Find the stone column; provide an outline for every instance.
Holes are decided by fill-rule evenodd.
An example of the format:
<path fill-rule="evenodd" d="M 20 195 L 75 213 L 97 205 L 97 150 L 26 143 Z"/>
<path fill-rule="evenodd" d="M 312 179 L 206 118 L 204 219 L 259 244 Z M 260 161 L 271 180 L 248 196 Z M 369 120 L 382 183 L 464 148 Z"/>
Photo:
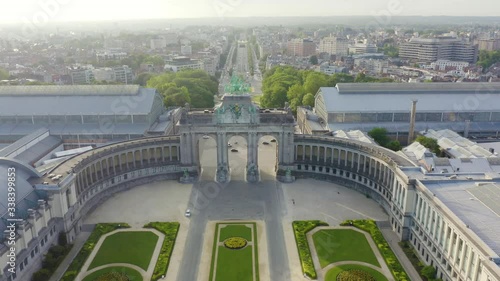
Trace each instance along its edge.
<path fill-rule="evenodd" d="M 229 170 L 227 158 L 227 149 L 228 149 L 227 145 L 226 134 L 222 132 L 218 132 L 217 135 L 217 162 L 216 181 L 221 183 L 225 183 L 229 181 Z"/>
<path fill-rule="evenodd" d="M 259 139 L 256 132 L 249 132 L 248 135 L 248 146 L 247 144 L 248 150 L 247 156 L 246 177 L 247 181 L 252 183 L 257 182 L 260 180 L 259 174 L 258 161 L 258 143 Z"/>

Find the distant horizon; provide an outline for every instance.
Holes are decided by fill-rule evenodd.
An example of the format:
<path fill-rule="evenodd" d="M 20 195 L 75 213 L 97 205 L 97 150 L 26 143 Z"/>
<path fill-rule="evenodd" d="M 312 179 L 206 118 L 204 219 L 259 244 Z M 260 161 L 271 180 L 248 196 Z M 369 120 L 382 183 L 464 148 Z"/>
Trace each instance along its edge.
<path fill-rule="evenodd" d="M 52 20 L 46 23 L 47 25 L 65 23 L 80 23 L 119 22 L 149 21 L 172 21 L 195 20 L 215 20 L 222 24 L 223 20 L 216 16 L 204 16 L 202 17 L 167 18 L 142 18 L 120 19 L 86 19 L 64 20 Z M 371 15 L 332 15 L 310 16 L 276 15 L 278 16 L 225 16 L 224 19 L 250 19 L 254 18 L 265 19 L 282 18 L 280 19 L 291 18 L 310 19 L 333 18 L 348 18 L 352 17 L 361 18 L 374 18 L 377 16 Z M 448 15 L 396 15 L 391 18 L 458 18 L 476 18 L 480 19 L 482 18 L 487 19 L 498 18 L 498 23 L 500 24 L 500 16 L 490 16 L 486 15 L 482 16 L 470 16 Z M 27 22 L 22 22 L 0 21 L 0 25 L 22 25 Z"/>
<path fill-rule="evenodd" d="M 20 24 L 33 23 L 38 26 L 44 25 L 51 22 L 89 22 L 112 21 L 150 20 L 215 19 L 222 20 L 226 18 L 281 18 L 298 17 L 315 18 L 368 16 L 389 18 L 397 16 L 424 17 L 479 17 L 483 18 L 500 17 L 500 2 L 496 0 L 477 0 L 472 6 L 467 0 L 421 0 L 417 6 L 407 0 L 344 0 L 340 1 L 312 0 L 305 1 L 291 0 L 146 0 L 137 1 L 100 0 L 25 0 L 2 5 L 0 12 L 0 24 Z"/>

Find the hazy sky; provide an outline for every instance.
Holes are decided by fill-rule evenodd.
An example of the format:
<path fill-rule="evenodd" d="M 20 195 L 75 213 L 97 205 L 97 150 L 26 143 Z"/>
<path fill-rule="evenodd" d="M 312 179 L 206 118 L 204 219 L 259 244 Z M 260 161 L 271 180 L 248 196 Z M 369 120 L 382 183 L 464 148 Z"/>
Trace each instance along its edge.
<path fill-rule="evenodd" d="M 159 18 L 226 17 L 269 16 L 324 16 L 347 15 L 372 15 L 381 13 L 399 15 L 426 15 L 475 16 L 500 16 L 500 0 L 421 0 L 417 1 L 411 0 L 139 0 L 17 0 L 11 1 L 3 0 L 0 10 L 0 22 L 47 21 L 115 20 L 132 19 Z M 46 8 L 42 7 L 45 2 Z"/>

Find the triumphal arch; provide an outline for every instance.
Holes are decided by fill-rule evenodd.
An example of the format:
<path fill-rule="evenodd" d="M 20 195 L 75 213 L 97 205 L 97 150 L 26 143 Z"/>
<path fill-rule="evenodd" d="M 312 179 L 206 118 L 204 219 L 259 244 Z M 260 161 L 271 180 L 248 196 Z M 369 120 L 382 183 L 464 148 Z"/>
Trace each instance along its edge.
<path fill-rule="evenodd" d="M 181 145 L 181 161 L 183 166 L 197 166 L 200 172 L 199 145 L 200 138 L 211 137 L 216 141 L 217 149 L 217 168 L 215 178 L 217 182 L 227 182 L 230 178 L 230 172 L 228 152 L 228 140 L 234 136 L 240 136 L 246 139 L 247 146 L 246 181 L 251 182 L 258 182 L 260 177 L 258 162 L 258 147 L 260 138 L 264 136 L 272 136 L 277 142 L 277 151 L 276 172 L 282 172 L 294 166 L 294 118 L 288 106 L 282 109 L 262 109 L 252 102 L 249 92 L 249 86 L 245 84 L 241 78 L 233 77 L 230 84 L 226 87 L 222 102 L 209 109 L 190 109 L 188 104 L 183 109 L 182 117 L 179 122 L 179 129 Z"/>

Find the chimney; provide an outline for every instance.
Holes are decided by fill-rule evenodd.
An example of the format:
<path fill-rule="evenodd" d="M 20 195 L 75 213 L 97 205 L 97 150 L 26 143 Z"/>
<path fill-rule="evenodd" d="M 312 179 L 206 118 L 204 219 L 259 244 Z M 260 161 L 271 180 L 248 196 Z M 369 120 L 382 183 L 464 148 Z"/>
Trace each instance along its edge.
<path fill-rule="evenodd" d="M 408 137 L 408 145 L 412 143 L 414 138 L 415 129 L 416 115 L 416 105 L 418 101 L 419 100 L 412 100 L 412 105 L 410 115 L 410 125 Z"/>

